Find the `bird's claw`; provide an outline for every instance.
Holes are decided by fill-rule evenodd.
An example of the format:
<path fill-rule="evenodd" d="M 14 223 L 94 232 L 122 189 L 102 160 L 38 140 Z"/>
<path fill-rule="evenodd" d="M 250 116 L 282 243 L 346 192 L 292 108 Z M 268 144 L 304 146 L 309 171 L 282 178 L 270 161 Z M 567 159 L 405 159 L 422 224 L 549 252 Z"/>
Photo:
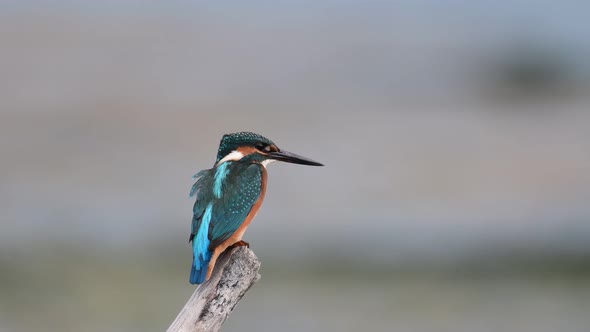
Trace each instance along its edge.
<path fill-rule="evenodd" d="M 249 248 L 249 243 L 241 240 L 237 242 L 232 245 L 231 248 L 239 247 L 243 246 L 247 246 L 245 247 Z"/>

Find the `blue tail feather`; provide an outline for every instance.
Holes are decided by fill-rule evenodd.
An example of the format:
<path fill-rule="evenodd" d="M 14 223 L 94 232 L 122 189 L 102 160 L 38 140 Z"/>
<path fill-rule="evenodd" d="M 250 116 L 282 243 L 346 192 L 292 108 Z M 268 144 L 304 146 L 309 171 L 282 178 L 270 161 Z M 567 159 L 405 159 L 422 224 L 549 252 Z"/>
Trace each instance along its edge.
<path fill-rule="evenodd" d="M 191 284 L 200 284 L 205 281 L 206 276 L 210 260 L 211 260 L 212 253 L 209 247 L 210 243 L 208 233 L 213 205 L 211 202 L 205 210 L 202 217 L 195 236 L 192 238 L 193 256 L 193 261 L 189 280 Z"/>
<path fill-rule="evenodd" d="M 204 263 L 200 269 L 197 269 L 197 268 L 194 263 L 191 267 L 190 279 L 189 280 L 191 284 L 200 284 L 204 282 L 205 280 L 208 268 L 208 263 L 210 262 L 206 261 L 208 262 L 202 262 Z"/>
<path fill-rule="evenodd" d="M 200 284 L 204 282 L 207 274 L 208 268 L 211 258 L 211 252 L 207 251 L 204 256 L 200 255 L 193 257 L 193 262 L 191 267 L 191 271 L 189 280 L 191 284 Z"/>

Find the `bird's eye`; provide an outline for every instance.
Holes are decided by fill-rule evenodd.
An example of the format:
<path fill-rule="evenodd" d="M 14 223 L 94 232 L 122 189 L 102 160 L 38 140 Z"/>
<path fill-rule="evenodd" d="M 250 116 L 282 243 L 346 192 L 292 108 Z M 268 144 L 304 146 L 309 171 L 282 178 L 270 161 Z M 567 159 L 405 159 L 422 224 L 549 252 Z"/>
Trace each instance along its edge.
<path fill-rule="evenodd" d="M 262 150 L 265 152 L 269 152 L 267 153 L 274 152 L 280 152 L 280 149 L 275 145 L 273 144 L 272 144 L 265 146 L 266 147 Z"/>
<path fill-rule="evenodd" d="M 280 150 L 273 144 L 266 144 L 260 143 L 255 146 L 259 151 L 266 153 L 277 152 Z"/>

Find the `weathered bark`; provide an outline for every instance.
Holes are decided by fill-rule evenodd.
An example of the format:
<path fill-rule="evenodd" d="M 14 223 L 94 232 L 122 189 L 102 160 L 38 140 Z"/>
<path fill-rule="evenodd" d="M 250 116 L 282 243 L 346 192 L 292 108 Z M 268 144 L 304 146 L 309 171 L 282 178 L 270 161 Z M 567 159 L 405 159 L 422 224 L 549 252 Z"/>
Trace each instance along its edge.
<path fill-rule="evenodd" d="M 213 273 L 210 279 L 197 287 L 195 291 L 166 332 L 213 332 L 218 331 L 235 306 L 252 285 L 260 279 L 259 271 L 260 261 L 250 249 L 243 246 L 226 250 L 218 259 Z"/>

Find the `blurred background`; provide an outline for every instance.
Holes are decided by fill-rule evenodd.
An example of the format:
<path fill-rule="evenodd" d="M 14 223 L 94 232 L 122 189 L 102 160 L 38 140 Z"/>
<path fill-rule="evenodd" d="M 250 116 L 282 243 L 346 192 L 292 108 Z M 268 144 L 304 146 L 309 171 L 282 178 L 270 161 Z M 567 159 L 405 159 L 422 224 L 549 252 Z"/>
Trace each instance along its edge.
<path fill-rule="evenodd" d="M 563 331 L 588 331 L 590 324 L 590 178 L 590 3 L 579 1 L 260 1 L 211 3 L 184 1 L 0 1 L 0 331 L 165 331 L 195 288 L 187 282 L 192 253 L 188 241 L 193 201 L 188 198 L 192 173 L 212 166 L 222 134 L 246 129 L 265 135 L 285 149 L 325 163 L 323 169 L 273 163 L 265 204 L 245 238 L 262 261 L 262 279 L 249 291 L 225 325 L 224 331 Z"/>

